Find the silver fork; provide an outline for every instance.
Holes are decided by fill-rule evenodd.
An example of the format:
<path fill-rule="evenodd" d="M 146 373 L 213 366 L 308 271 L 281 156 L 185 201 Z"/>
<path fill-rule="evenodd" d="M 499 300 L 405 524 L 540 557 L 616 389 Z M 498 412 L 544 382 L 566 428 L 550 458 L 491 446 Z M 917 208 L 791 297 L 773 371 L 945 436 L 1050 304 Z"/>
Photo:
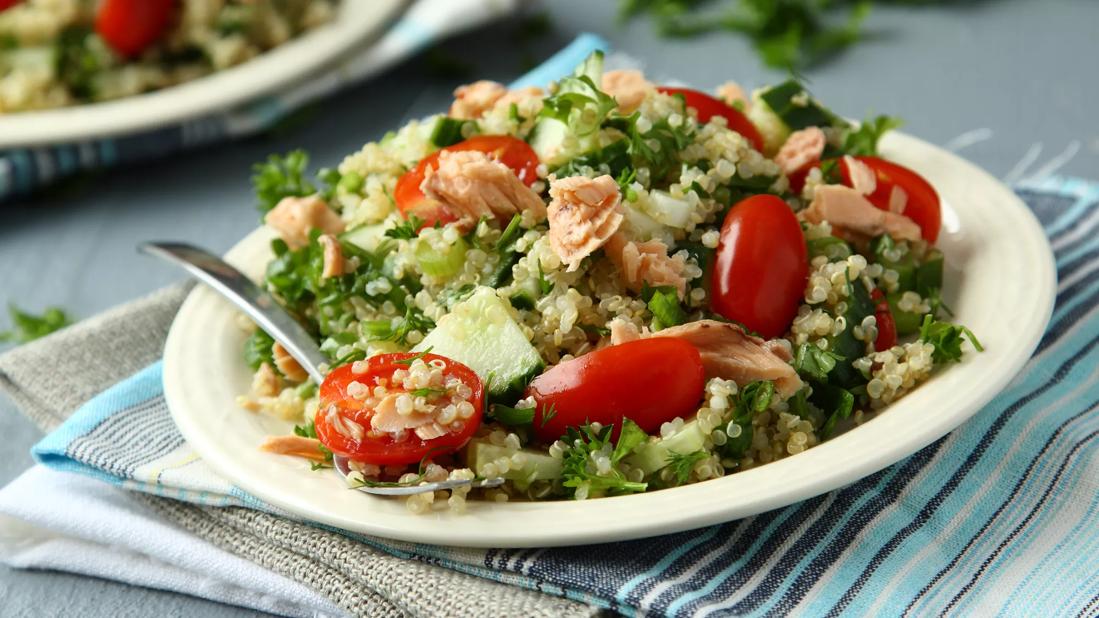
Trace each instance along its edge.
<path fill-rule="evenodd" d="M 325 375 L 320 368 L 328 362 L 313 339 L 287 311 L 267 292 L 234 267 L 215 255 L 189 244 L 172 242 L 147 242 L 138 245 L 138 251 L 174 263 L 208 286 L 244 312 L 276 341 L 280 343 L 319 386 L 324 380 Z M 396 484 L 360 485 L 355 488 L 366 493 L 382 495 L 408 495 L 464 486 L 481 487 L 495 487 L 504 484 L 504 478 L 453 480 L 405 485 Z M 356 480 L 349 480 L 348 459 L 336 455 L 333 469 L 351 485 Z"/>

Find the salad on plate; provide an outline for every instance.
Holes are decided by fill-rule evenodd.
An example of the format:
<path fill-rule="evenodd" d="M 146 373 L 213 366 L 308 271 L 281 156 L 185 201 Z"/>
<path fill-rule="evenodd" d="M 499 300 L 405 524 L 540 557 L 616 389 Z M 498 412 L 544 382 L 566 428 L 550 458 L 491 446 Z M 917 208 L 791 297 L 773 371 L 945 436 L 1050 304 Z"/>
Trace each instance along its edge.
<path fill-rule="evenodd" d="M 246 61 L 334 18 L 336 0 L 72 0 L 0 0 L 0 114 L 54 108 L 117 99 L 189 81 Z"/>
<path fill-rule="evenodd" d="M 411 512 L 464 507 L 470 497 L 489 501 L 588 499 L 658 490 L 728 475 L 803 452 L 880 413 L 896 400 L 980 343 L 966 327 L 952 323 L 942 298 L 944 255 L 934 246 L 941 228 L 940 200 L 933 187 L 916 172 L 879 156 L 877 142 L 897 122 L 881 116 L 856 125 L 830 111 L 793 80 L 748 94 L 730 81 L 714 95 L 653 84 L 638 70 L 605 71 L 598 52 L 551 87 L 514 89 L 483 80 L 457 89 L 449 113 L 411 122 L 309 179 L 306 155 L 299 151 L 258 164 L 253 179 L 266 224 L 276 233 L 264 285 L 313 333 L 331 362 L 324 383 L 317 386 L 281 346 L 251 324 L 243 359 L 255 370 L 251 391 L 239 397 L 240 406 L 297 423 L 292 435 L 271 436 L 261 448 L 329 469 L 334 456 L 348 459 L 352 486 L 404 484 L 450 479 L 505 478 L 501 487 L 428 492 L 406 498 Z"/>

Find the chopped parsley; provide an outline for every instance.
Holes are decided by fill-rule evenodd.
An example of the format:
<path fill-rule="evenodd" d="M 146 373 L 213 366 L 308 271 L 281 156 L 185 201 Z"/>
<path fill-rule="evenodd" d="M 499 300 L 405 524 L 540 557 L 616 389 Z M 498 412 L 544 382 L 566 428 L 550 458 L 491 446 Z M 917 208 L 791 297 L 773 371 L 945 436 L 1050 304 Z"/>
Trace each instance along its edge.
<path fill-rule="evenodd" d="M 71 324 L 71 320 L 64 310 L 56 307 L 49 307 L 40 315 L 35 315 L 21 310 L 14 305 L 9 305 L 8 309 L 13 329 L 6 331 L 0 331 L 0 342 L 7 342 L 26 343 L 48 335 Z"/>
<path fill-rule="evenodd" d="M 597 431 L 589 424 L 578 428 L 570 427 L 561 440 L 568 445 L 563 454 L 562 472 L 563 486 L 570 490 L 574 498 L 578 492 L 582 498 L 643 492 L 648 488 L 647 483 L 629 481 L 617 467 L 618 463 L 648 439 L 648 435 L 629 419 L 623 419 L 622 428 L 617 442 L 612 443 L 611 436 L 615 426 L 609 425 Z M 604 458 L 608 466 L 601 471 L 596 461 Z"/>
<path fill-rule="evenodd" d="M 934 363 L 955 362 L 960 360 L 963 352 L 962 347 L 964 340 L 968 340 L 979 353 L 984 349 L 974 334 L 966 327 L 942 321 L 936 320 L 929 314 L 925 316 L 920 330 L 919 339 L 934 346 L 934 351 L 932 356 Z"/>
<path fill-rule="evenodd" d="M 519 214 L 515 214 L 503 231 L 495 246 L 496 252 L 504 252 L 510 250 L 522 232 L 520 225 L 521 217 Z"/>
<path fill-rule="evenodd" d="M 803 343 L 798 347 L 793 364 L 794 368 L 799 374 L 821 382 L 826 381 L 829 373 L 843 357 L 833 352 L 822 349 L 818 346 L 810 343 Z"/>
<path fill-rule="evenodd" d="M 841 153 L 853 156 L 876 156 L 878 152 L 878 144 L 884 134 L 903 125 L 903 121 L 899 118 L 883 115 L 879 115 L 863 121 L 857 129 L 850 130 L 845 137 Z"/>
<path fill-rule="evenodd" d="M 533 424 L 535 413 L 535 407 L 523 408 L 512 407 L 501 404 L 493 404 L 490 409 L 490 415 L 497 421 L 508 426 L 528 426 Z"/>
<path fill-rule="evenodd" d="M 395 364 L 410 366 L 412 365 L 414 361 L 422 359 L 431 352 L 432 348 L 430 347 L 420 352 L 412 355 L 406 358 L 394 361 Z"/>
<path fill-rule="evenodd" d="M 305 151 L 298 149 L 281 156 L 274 154 L 270 155 L 266 162 L 255 164 L 253 168 L 252 184 L 257 198 L 257 208 L 263 213 L 270 211 L 285 197 L 299 197 L 314 194 L 317 189 L 306 177 L 309 156 Z"/>
<path fill-rule="evenodd" d="M 261 365 L 266 363 L 274 367 L 273 353 L 272 348 L 275 341 L 262 329 L 256 328 L 252 333 L 245 341 L 244 356 L 247 363 L 252 370 L 258 370 Z"/>
<path fill-rule="evenodd" d="M 417 237 L 420 229 L 424 226 L 424 221 L 414 214 L 409 214 L 408 219 L 397 224 L 392 228 L 385 230 L 384 235 L 389 238 L 398 239 L 409 240 Z"/>

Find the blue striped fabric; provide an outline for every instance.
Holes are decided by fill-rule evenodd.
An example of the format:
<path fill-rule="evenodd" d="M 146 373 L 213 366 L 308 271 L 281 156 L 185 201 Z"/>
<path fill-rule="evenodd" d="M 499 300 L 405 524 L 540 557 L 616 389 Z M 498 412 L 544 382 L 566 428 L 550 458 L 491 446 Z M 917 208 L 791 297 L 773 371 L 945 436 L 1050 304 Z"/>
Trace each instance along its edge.
<path fill-rule="evenodd" d="M 1033 358 L 1005 391 L 962 427 L 914 455 L 845 488 L 779 510 L 717 526 L 650 539 L 583 547 L 481 550 L 419 545 L 358 536 L 352 537 L 398 555 L 616 610 L 627 615 L 714 616 L 739 615 L 1010 615 L 1099 616 L 1099 340 L 1099 184 L 1070 179 L 1050 178 L 1018 187 L 1018 192 L 1040 218 L 1055 250 L 1060 284 L 1053 319 Z M 133 488 L 205 504 L 269 507 L 215 477 L 187 449 L 170 422 L 159 388 L 158 364 L 98 397 L 34 449 L 35 456 L 52 467 L 85 473 Z M 112 420 L 122 413 L 128 422 L 112 424 Z"/>
<path fill-rule="evenodd" d="M 263 132 L 299 108 L 382 71 L 437 41 L 510 12 L 517 4 L 517 0 L 417 0 L 376 44 L 350 57 L 332 70 L 309 80 L 288 91 L 265 97 L 233 109 L 176 125 L 134 134 L 85 142 L 30 148 L 0 150 L 0 204 L 78 173 L 142 162 L 217 142 Z"/>

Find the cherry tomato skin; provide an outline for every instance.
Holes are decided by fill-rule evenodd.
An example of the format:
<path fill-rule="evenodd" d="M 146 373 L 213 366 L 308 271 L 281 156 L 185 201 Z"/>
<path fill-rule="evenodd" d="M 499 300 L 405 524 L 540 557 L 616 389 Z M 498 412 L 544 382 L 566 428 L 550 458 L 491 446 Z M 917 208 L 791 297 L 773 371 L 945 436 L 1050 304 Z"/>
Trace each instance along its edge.
<path fill-rule="evenodd" d="M 130 57 L 138 55 L 163 35 L 171 20 L 175 7 L 175 0 L 104 0 L 100 5 L 96 16 L 95 27 L 98 34 L 120 55 Z"/>
<path fill-rule="evenodd" d="M 895 322 L 890 309 L 889 304 L 884 294 L 878 289 L 874 289 L 871 297 L 875 304 L 875 316 L 878 330 L 878 334 L 874 344 L 875 350 L 879 352 L 887 350 L 891 348 L 897 344 L 897 334 Z"/>
<path fill-rule="evenodd" d="M 941 229 L 941 203 L 936 191 L 924 178 L 914 171 L 898 164 L 874 156 L 857 156 L 856 159 L 869 167 L 875 173 L 877 185 L 876 190 L 867 198 L 879 209 L 888 210 L 890 196 L 894 186 L 900 187 L 907 195 L 907 201 L 902 214 L 911 219 L 920 226 L 923 239 L 934 245 Z M 850 174 L 845 160 L 840 158 L 840 169 L 845 184 L 851 185 Z"/>
<path fill-rule="evenodd" d="M 475 410 L 473 416 L 465 421 L 461 429 L 430 440 L 423 440 L 411 433 L 404 441 L 396 442 L 388 435 L 370 436 L 370 429 L 373 410 L 365 408 L 362 400 L 356 399 L 347 392 L 348 385 L 354 381 L 373 388 L 379 378 L 389 379 L 396 370 L 409 368 L 397 362 L 415 356 L 409 353 L 396 353 L 376 356 L 367 360 L 367 368 L 364 373 L 354 374 L 351 363 L 338 367 L 329 373 L 320 387 L 320 406 L 315 418 L 316 437 L 333 453 L 358 461 L 378 465 L 419 463 L 426 455 L 437 456 L 455 452 L 467 443 L 481 423 L 484 401 L 484 384 L 471 369 L 451 359 L 433 354 L 423 355 L 425 363 L 437 359 L 446 363 L 445 375 L 456 377 L 473 391 L 469 399 Z M 364 427 L 367 436 L 362 440 L 356 441 L 335 430 L 328 418 L 329 409 L 334 406 L 335 413 Z"/>
<path fill-rule="evenodd" d="M 673 95 L 679 94 L 683 96 L 687 107 L 694 108 L 698 114 L 698 122 L 705 124 L 715 116 L 720 116 L 726 119 L 728 128 L 744 136 L 756 150 L 763 151 L 763 139 L 757 128 L 742 112 L 720 100 L 702 92 L 690 89 L 667 87 L 658 87 L 657 90 L 663 93 Z"/>
<path fill-rule="evenodd" d="M 473 137 L 442 149 L 422 159 L 416 167 L 402 175 L 398 180 L 394 193 L 394 199 L 399 210 L 406 219 L 411 215 L 415 215 L 425 222 L 426 227 L 434 226 L 436 222 L 445 224 L 458 219 L 440 203 L 426 197 L 420 188 L 428 167 L 436 168 L 438 159 L 442 152 L 468 151 L 480 151 L 501 162 L 513 170 L 519 179 L 529 186 L 537 181 L 538 156 L 526 142 L 509 136 L 489 135 L 482 135 Z"/>
<path fill-rule="evenodd" d="M 0 11 L 3 11 L 7 9 L 12 7 L 21 2 L 21 0 L 0 0 Z"/>
<path fill-rule="evenodd" d="M 696 412 L 705 384 L 705 374 L 697 348 L 686 342 L 675 338 L 653 337 L 604 348 L 554 366 L 532 381 L 526 394 L 535 398 L 536 410 L 533 426 L 536 437 L 543 442 L 550 442 L 563 436 L 569 427 L 577 427 L 592 422 L 620 427 L 623 418 L 629 418 L 648 433 L 656 432 L 663 423 L 678 417 L 686 417 Z M 547 416 L 546 411 L 551 409 L 553 413 Z"/>
<path fill-rule="evenodd" d="M 808 258 L 806 244 L 797 218 L 785 202 L 775 195 L 757 195 L 745 199 L 733 206 L 724 220 L 711 276 L 711 307 L 718 314 L 738 322 L 769 339 L 780 336 L 785 333 L 796 314 L 803 295 L 808 274 Z"/>

